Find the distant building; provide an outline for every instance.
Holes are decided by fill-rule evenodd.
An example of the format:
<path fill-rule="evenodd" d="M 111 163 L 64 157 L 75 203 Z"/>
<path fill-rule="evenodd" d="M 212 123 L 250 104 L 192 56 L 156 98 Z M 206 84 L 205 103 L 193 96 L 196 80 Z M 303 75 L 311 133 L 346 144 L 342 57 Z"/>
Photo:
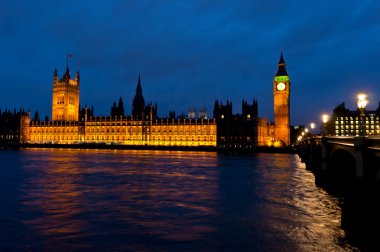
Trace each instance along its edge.
<path fill-rule="evenodd" d="M 111 116 L 112 118 L 116 118 L 123 117 L 124 115 L 124 106 L 122 98 L 120 96 L 119 101 L 117 106 L 115 101 L 111 109 Z"/>
<path fill-rule="evenodd" d="M 190 109 L 189 107 L 188 114 L 188 118 L 191 119 L 195 119 L 196 117 L 196 108 L 192 107 Z"/>
<path fill-rule="evenodd" d="M 331 118 L 327 124 L 327 132 L 329 135 L 344 136 L 360 136 L 361 119 L 359 110 L 351 111 L 345 107 L 345 103 L 341 103 L 334 108 L 333 113 Z M 377 109 L 373 111 L 366 111 L 364 118 L 364 135 L 380 135 L 380 101 Z"/>
<path fill-rule="evenodd" d="M 157 103 L 146 102 L 144 98 L 140 74 L 137 83 L 136 92 L 132 102 L 132 110 L 129 116 L 125 112 L 123 99 L 120 97 L 118 102 L 114 102 L 110 110 L 110 115 L 104 116 L 96 116 L 93 107 L 79 107 L 80 80 L 79 71 L 72 80 L 68 65 L 63 76 L 60 80 L 56 68 L 53 77 L 52 108 L 52 117 L 51 121 L 47 118 L 41 122 L 37 111 L 31 122 L 30 115 L 24 112 L 14 113 L 4 112 L 0 117 L 0 141 L 5 142 L 47 144 L 72 144 L 76 143 L 93 144 L 111 144 L 149 146 L 208 146 L 226 148 L 253 148 L 257 146 L 283 146 L 291 144 L 289 123 L 290 111 L 289 101 L 290 93 L 290 80 L 286 70 L 282 52 L 273 82 L 274 108 L 274 123 L 270 123 L 266 118 L 258 118 L 258 101 L 253 99 L 252 103 L 242 100 L 241 114 L 232 114 L 232 103 L 228 101 L 225 105 L 217 100 L 214 105 L 213 119 L 209 119 L 205 108 L 201 106 L 198 118 L 195 108 L 189 110 L 188 116 L 181 114 L 177 118 L 174 111 L 169 111 L 169 117 L 159 119 L 157 111 Z"/>
<path fill-rule="evenodd" d="M 0 145 L 4 145 L 17 144 L 27 142 L 28 138 L 28 132 L 30 120 L 30 114 L 23 111 L 23 110 L 11 112 L 12 111 L 7 110 L 2 113 L 0 109 Z"/>
<path fill-rule="evenodd" d="M 31 143 L 47 143 L 70 144 L 76 143 L 101 144 L 141 145 L 154 146 L 216 146 L 216 124 L 214 120 L 206 119 L 164 119 L 157 118 L 157 105 L 150 102 L 146 105 L 142 92 L 141 79 L 139 75 L 135 96 L 132 105 L 132 114 L 128 116 L 124 114 L 124 105 L 121 97 L 118 104 L 114 103 L 111 108 L 111 116 L 94 116 L 93 108 L 89 109 L 86 107 L 79 111 L 79 102 L 77 107 L 75 107 L 76 115 L 73 115 L 73 104 L 76 105 L 79 100 L 79 72 L 75 81 L 70 79 L 68 67 L 62 80 L 58 82 L 57 75 L 57 71 L 54 72 L 53 97 L 53 104 L 52 108 L 54 121 L 45 121 L 33 120 L 28 127 L 28 132 L 25 139 Z"/>
<path fill-rule="evenodd" d="M 208 118 L 207 115 L 207 109 L 205 107 L 201 107 L 200 109 L 199 116 L 200 119 L 207 119 Z"/>
<path fill-rule="evenodd" d="M 228 101 L 224 106 L 222 102 L 215 101 L 214 108 L 214 117 L 216 121 L 217 127 L 217 142 L 218 146 L 225 148 L 252 148 L 258 146 L 258 108 L 257 101 L 254 100 L 252 104 L 247 104 L 249 103 L 243 100 L 242 105 L 242 114 L 232 114 L 232 103 Z"/>

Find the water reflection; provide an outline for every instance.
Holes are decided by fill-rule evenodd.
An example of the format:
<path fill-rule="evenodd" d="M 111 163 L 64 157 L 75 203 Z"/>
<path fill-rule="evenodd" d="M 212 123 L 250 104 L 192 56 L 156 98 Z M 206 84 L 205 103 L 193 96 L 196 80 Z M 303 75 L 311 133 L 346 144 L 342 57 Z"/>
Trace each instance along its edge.
<path fill-rule="evenodd" d="M 273 237 L 280 240 L 289 246 L 294 246 L 294 250 L 307 251 L 313 251 L 322 249 L 326 251 L 343 251 L 347 249 L 351 249 L 344 237 L 344 233 L 340 226 L 340 207 L 339 200 L 329 195 L 322 189 L 315 187 L 314 178 L 313 174 L 306 171 L 304 166 L 296 155 L 273 154 L 275 155 L 260 154 L 260 158 L 262 161 L 258 167 L 260 176 L 257 193 L 258 198 L 261 199 L 258 209 L 267 223 L 265 226 L 270 227 L 270 233 L 274 233 Z"/>
<path fill-rule="evenodd" d="M 215 161 L 216 153 L 203 153 L 152 151 L 125 151 L 47 150 L 28 150 L 28 161 L 24 166 L 29 175 L 24 187 L 23 196 L 23 203 L 34 215 L 30 218 L 25 220 L 24 224 L 30 227 L 44 236 L 49 237 L 47 246 L 52 246 L 61 239 L 80 239 L 82 246 L 88 248 L 98 241 L 93 239 L 98 236 L 108 236 L 112 234 L 114 240 L 119 240 L 121 245 L 123 240 L 120 236 L 139 240 L 144 239 L 148 240 L 153 239 L 181 242 L 200 239 L 206 234 L 215 230 L 207 221 L 207 217 L 216 214 L 216 210 L 212 207 L 218 199 L 217 171 Z"/>
<path fill-rule="evenodd" d="M 296 156 L 283 154 L 260 154 L 249 156 L 232 156 L 206 152 L 196 152 L 108 150 L 27 149 L 6 154 L 0 152 L 1 162 L 8 164 L 6 169 L 0 170 L 0 178 L 18 178 L 9 180 L 3 179 L 0 189 L 9 193 L 13 199 L 7 202 L 7 195 L 0 192 L 0 201 L 10 209 L 0 211 L 0 220 L 8 232 L 0 231 L 0 250 L 75 250 L 180 251 L 301 251 L 339 251 L 355 249 L 348 245 L 340 225 L 340 205 L 338 200 L 315 186 L 313 174 L 308 172 Z"/>

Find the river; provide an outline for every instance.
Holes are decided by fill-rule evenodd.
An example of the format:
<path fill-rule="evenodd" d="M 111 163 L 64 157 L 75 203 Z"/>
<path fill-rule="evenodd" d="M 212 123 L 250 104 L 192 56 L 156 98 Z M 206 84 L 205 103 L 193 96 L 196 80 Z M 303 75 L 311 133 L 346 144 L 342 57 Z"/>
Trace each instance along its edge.
<path fill-rule="evenodd" d="M 296 155 L 288 154 L 225 155 L 212 152 L 121 150 L 34 149 L 0 150 L 0 251 L 193 251 L 356 251 L 345 238 L 345 234 L 340 225 L 340 200 L 315 185 L 314 177 Z"/>

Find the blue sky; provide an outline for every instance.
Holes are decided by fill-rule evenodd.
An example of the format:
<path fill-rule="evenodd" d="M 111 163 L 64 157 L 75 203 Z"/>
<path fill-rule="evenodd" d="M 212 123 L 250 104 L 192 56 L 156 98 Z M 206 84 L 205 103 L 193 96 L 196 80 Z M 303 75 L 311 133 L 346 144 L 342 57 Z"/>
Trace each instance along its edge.
<path fill-rule="evenodd" d="M 308 124 L 312 121 L 317 122 L 323 112 L 330 112 L 339 102 L 344 102 L 353 110 L 357 93 L 363 91 L 369 95 L 369 109 L 377 109 L 380 98 L 380 87 L 378 78 L 380 66 L 380 3 L 373 1 L 254 1 L 250 0 L 228 1 L 189 0 L 139 1 L 84 1 L 1 1 L 0 11 L 0 75 L 1 81 L 0 108 L 23 107 L 32 111 L 38 110 L 41 116 L 50 115 L 53 70 L 56 66 L 60 77 L 65 72 L 67 52 L 73 55 L 69 63 L 72 75 L 79 69 L 81 76 L 81 104 L 93 104 L 97 115 L 109 115 L 113 101 L 123 98 L 127 114 L 131 114 L 131 105 L 140 73 L 145 101 L 158 102 L 158 115 L 165 116 L 171 110 L 187 113 L 190 107 L 206 107 L 210 116 L 215 99 L 233 102 L 234 112 L 240 112 L 242 99 L 258 99 L 260 116 L 272 119 L 273 115 L 272 83 L 282 49 L 291 79 L 291 125 Z"/>

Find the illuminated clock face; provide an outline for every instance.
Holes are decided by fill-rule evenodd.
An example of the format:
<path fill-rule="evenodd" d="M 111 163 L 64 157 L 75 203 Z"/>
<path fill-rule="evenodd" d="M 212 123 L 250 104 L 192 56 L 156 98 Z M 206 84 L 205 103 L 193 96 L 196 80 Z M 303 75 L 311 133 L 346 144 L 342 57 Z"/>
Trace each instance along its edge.
<path fill-rule="evenodd" d="M 281 91 L 285 89 L 285 87 L 286 87 L 284 83 L 281 82 L 277 84 L 277 90 L 280 90 Z"/>

